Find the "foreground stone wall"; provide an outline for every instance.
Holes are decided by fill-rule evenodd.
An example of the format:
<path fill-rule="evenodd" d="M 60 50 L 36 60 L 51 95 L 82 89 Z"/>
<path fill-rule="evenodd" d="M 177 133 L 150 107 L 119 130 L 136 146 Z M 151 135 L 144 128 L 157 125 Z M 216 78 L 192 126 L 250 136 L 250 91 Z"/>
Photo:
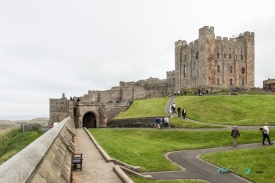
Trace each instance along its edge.
<path fill-rule="evenodd" d="M 0 166 L 0 182 L 9 182 L 13 183 L 28 182 L 70 182 L 71 178 L 71 170 L 72 154 L 74 154 L 75 146 L 73 142 L 73 137 L 75 134 L 75 129 L 73 121 L 68 117 L 55 127 L 50 130 L 44 134 L 39 138 L 11 158 Z"/>

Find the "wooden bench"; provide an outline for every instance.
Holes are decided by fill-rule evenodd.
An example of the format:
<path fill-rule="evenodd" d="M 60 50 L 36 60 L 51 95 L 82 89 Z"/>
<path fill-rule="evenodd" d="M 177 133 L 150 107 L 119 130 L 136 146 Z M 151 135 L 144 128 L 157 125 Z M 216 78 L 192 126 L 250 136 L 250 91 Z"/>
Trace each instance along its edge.
<path fill-rule="evenodd" d="M 74 157 L 72 158 L 73 168 L 77 169 L 81 169 L 79 170 L 82 171 L 82 160 L 83 162 L 82 154 L 74 154 Z M 80 166 L 79 167 L 77 166 L 79 163 Z"/>

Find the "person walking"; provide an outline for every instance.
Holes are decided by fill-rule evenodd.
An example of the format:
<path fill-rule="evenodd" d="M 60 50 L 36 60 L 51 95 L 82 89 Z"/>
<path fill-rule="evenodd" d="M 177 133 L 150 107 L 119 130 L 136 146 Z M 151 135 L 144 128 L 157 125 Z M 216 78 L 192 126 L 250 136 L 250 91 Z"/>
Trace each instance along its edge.
<path fill-rule="evenodd" d="M 178 115 L 179 118 L 181 115 L 181 108 L 180 105 L 177 109 Z"/>
<path fill-rule="evenodd" d="M 167 116 L 166 116 L 164 120 L 165 120 L 165 128 L 168 128 L 169 122 L 169 120 Z"/>
<path fill-rule="evenodd" d="M 231 132 L 231 135 L 234 139 L 234 143 L 233 147 L 236 147 L 237 145 L 237 141 L 239 136 L 240 138 L 240 133 L 237 126 L 234 126 Z"/>
<path fill-rule="evenodd" d="M 269 132 L 268 123 L 265 123 L 263 129 L 262 134 L 263 132 L 263 136 L 262 143 L 263 145 L 267 145 L 265 143 L 265 139 L 267 139 L 269 143 L 269 145 L 272 145 L 274 143 L 271 143 L 269 135 Z"/>
<path fill-rule="evenodd" d="M 183 109 L 182 112 L 183 119 L 185 119 L 186 115 L 186 109 Z"/>
<path fill-rule="evenodd" d="M 156 119 L 156 128 L 160 129 L 160 118 L 158 116 Z"/>
<path fill-rule="evenodd" d="M 176 104 L 174 102 L 172 105 L 173 113 L 175 113 L 176 108 Z"/>

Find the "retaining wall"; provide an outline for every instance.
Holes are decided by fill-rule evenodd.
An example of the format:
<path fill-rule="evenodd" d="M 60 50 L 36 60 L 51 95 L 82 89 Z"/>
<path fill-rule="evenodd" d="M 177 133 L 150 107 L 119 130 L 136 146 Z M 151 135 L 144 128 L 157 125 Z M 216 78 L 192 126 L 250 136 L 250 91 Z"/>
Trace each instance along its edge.
<path fill-rule="evenodd" d="M 72 154 L 73 155 L 75 150 L 75 146 L 73 142 L 73 136 L 75 136 L 75 128 L 73 120 L 69 116 L 61 122 L 56 126 L 40 137 L 21 151 L 0 166 L 0 182 L 6 183 L 37 182 L 41 183 L 48 182 L 70 182 L 71 180 Z"/>
<path fill-rule="evenodd" d="M 153 128 L 155 125 L 156 117 L 149 117 L 145 118 L 135 118 L 123 119 L 111 120 L 107 125 L 107 127 L 144 127 Z M 160 116 L 161 119 L 164 116 Z"/>

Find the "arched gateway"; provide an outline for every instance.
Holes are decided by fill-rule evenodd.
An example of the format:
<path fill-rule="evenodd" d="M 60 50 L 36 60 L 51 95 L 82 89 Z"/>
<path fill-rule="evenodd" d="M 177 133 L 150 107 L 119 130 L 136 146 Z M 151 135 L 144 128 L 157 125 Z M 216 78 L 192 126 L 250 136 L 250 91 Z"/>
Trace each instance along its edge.
<path fill-rule="evenodd" d="M 87 112 L 83 117 L 83 127 L 90 128 L 96 128 L 96 115 L 95 117 L 94 113 L 90 112 Z"/>

